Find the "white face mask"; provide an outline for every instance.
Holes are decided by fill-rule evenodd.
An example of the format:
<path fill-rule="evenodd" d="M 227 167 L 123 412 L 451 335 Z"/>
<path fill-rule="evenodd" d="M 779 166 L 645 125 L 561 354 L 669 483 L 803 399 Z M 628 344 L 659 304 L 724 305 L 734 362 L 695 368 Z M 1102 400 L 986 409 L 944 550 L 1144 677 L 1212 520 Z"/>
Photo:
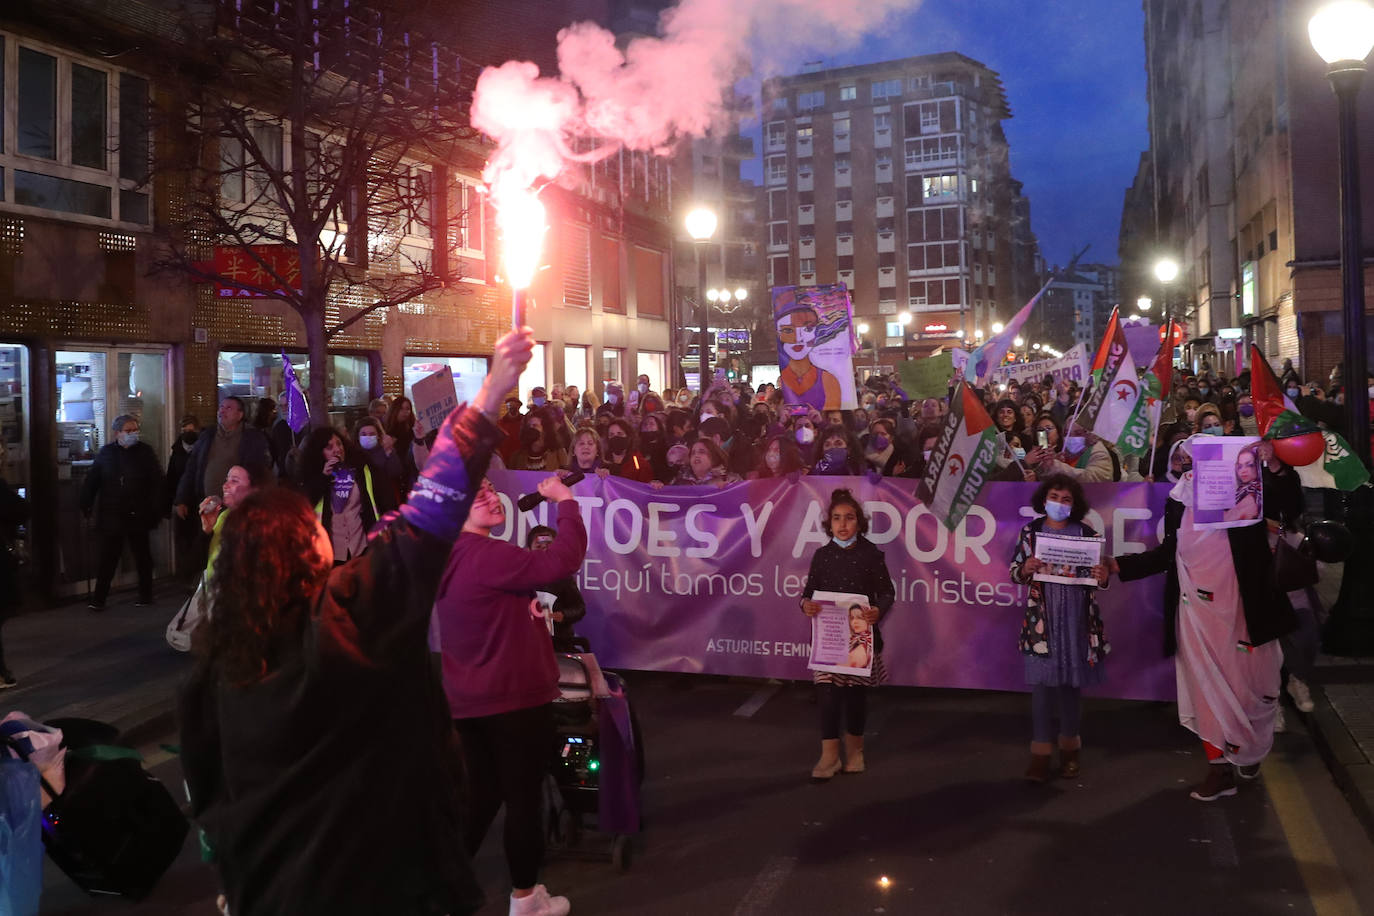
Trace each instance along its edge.
<path fill-rule="evenodd" d="M 123 432 L 117 434 L 117 441 L 120 446 L 127 448 L 132 446 L 140 441 L 140 433 L 136 431 L 127 433 Z"/>
<path fill-rule="evenodd" d="M 1069 454 L 1077 454 L 1082 452 L 1086 446 L 1085 438 L 1081 436 L 1070 436 L 1065 438 L 1065 451 Z"/>
<path fill-rule="evenodd" d="M 1025 448 L 1015 447 L 1011 450 L 1014 457 L 1018 460 L 1024 460 L 1026 456 L 1026 452 Z"/>
<path fill-rule="evenodd" d="M 646 383 L 640 383 L 637 387 L 640 393 L 643 394 L 647 393 L 649 389 L 649 385 Z"/>
<path fill-rule="evenodd" d="M 923 459 L 928 462 L 932 454 L 932 450 L 923 450 L 922 455 L 923 453 Z"/>
<path fill-rule="evenodd" d="M 708 419 L 716 416 L 716 413 L 706 412 L 702 412 L 699 418 L 701 422 L 705 422 Z"/>
<path fill-rule="evenodd" d="M 804 427 L 796 430 L 796 437 L 799 443 L 805 445 L 811 444 L 815 439 L 815 430 L 810 427 Z"/>
<path fill-rule="evenodd" d="M 620 396 L 615 393 L 608 393 L 606 396 L 606 402 L 612 405 L 618 403 Z"/>
<path fill-rule="evenodd" d="M 359 435 L 359 443 L 360 447 L 365 450 L 370 450 L 377 447 L 379 440 L 377 436 L 373 435 Z"/>

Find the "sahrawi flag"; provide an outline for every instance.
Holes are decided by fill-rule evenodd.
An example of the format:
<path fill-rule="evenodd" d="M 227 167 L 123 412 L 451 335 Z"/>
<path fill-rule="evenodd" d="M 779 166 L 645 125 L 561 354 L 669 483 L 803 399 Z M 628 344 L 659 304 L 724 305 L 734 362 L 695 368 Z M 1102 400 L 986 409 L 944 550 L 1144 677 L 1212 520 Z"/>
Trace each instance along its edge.
<path fill-rule="evenodd" d="M 1114 313 L 1095 364 L 1095 379 L 1078 420 L 1078 424 L 1113 446 L 1121 456 L 1133 455 L 1142 456 L 1148 451 L 1150 440 L 1150 422 L 1147 399 L 1142 396 L 1142 386 L 1121 326 Z"/>
<path fill-rule="evenodd" d="M 309 423 L 309 413 L 308 402 L 289 358 L 283 348 L 282 354 L 284 381 L 287 398 L 287 413 L 286 420 L 293 432 L 298 433 Z"/>
<path fill-rule="evenodd" d="M 1368 471 L 1351 450 L 1347 441 L 1337 433 L 1319 429 L 1314 422 L 1302 415 L 1283 392 L 1271 367 L 1256 347 L 1251 345 L 1252 399 L 1259 431 L 1265 439 L 1283 439 L 1309 435 L 1321 435 L 1324 441 L 1324 448 L 1320 456 L 1310 464 L 1295 468 L 1304 487 L 1354 490 L 1370 480 Z"/>
<path fill-rule="evenodd" d="M 1174 323 L 1170 319 L 1165 330 L 1165 334 L 1153 364 L 1140 375 L 1141 397 L 1137 410 L 1142 411 L 1148 423 L 1146 435 L 1148 441 L 1152 442 L 1156 437 L 1164 404 L 1170 394 L 1173 370 L 1172 357 L 1174 349 L 1172 339 Z M 1128 424 L 1132 429 L 1134 424 Z"/>
<path fill-rule="evenodd" d="M 966 383 L 960 382 L 951 400 L 951 407 L 939 440 L 932 452 L 925 476 L 917 488 L 917 497 L 926 504 L 948 529 L 954 530 L 967 513 L 995 472 L 999 438 L 996 428 L 981 401 Z"/>

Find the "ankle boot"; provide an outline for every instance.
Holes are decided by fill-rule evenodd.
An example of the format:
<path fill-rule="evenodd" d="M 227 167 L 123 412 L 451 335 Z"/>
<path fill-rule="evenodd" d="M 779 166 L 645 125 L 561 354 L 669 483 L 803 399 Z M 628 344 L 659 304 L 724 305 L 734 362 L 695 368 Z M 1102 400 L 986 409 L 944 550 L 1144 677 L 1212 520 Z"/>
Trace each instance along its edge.
<path fill-rule="evenodd" d="M 1079 761 L 1081 746 L 1081 738 L 1076 736 L 1072 738 L 1066 738 L 1061 736 L 1059 740 L 1060 752 L 1060 777 L 1066 779 L 1076 778 L 1080 773 L 1080 765 Z"/>
<path fill-rule="evenodd" d="M 860 735 L 856 736 L 847 734 L 844 736 L 845 762 L 843 768 L 843 773 L 861 773 L 865 771 L 864 748 L 864 736 Z"/>
<path fill-rule="evenodd" d="M 840 748 L 840 739 L 823 739 L 821 756 L 811 772 L 811 777 L 813 781 L 823 782 L 828 780 L 836 774 L 841 769 Z"/>
<path fill-rule="evenodd" d="M 1048 742 L 1032 742 L 1031 749 L 1030 763 L 1024 775 L 1025 780 L 1036 783 L 1043 783 L 1048 781 L 1050 774 L 1052 745 Z"/>

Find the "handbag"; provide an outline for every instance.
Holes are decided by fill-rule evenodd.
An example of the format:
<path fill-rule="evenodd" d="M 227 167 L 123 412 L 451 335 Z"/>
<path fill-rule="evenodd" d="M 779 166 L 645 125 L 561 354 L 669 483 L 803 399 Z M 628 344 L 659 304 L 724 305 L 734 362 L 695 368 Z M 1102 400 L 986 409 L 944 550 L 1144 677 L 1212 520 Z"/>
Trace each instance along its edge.
<path fill-rule="evenodd" d="M 1274 575 L 1276 588 L 1284 592 L 1295 591 L 1315 586 L 1319 578 L 1316 560 L 1291 544 L 1284 531 L 1280 531 L 1274 553 Z"/>
<path fill-rule="evenodd" d="M 184 603 L 169 623 L 165 632 L 166 641 L 171 648 L 180 652 L 189 652 L 191 648 L 193 631 L 210 616 L 210 607 L 211 603 L 205 577 L 202 573 L 195 591 Z"/>

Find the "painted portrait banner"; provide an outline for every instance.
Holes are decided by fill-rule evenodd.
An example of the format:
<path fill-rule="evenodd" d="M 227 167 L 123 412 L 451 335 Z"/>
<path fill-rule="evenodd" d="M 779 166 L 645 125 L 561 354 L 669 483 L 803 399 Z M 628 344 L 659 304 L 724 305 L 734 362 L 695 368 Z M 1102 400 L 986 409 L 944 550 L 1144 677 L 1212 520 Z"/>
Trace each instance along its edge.
<path fill-rule="evenodd" d="M 773 287 L 771 291 L 774 321 L 777 332 L 780 376 L 778 386 L 782 390 L 785 403 L 810 406 L 823 410 L 857 408 L 852 359 L 855 347 L 851 299 L 845 284 L 830 285 Z"/>
<path fill-rule="evenodd" d="M 885 664 L 893 684 L 996 690 L 1024 690 L 1023 661 L 1016 645 L 1028 592 L 1009 578 L 1008 568 L 1021 527 L 1034 515 L 1028 507 L 1034 484 L 992 483 L 952 531 L 914 497 L 912 480 L 820 477 L 749 481 L 726 487 L 670 487 L 659 490 L 619 478 L 589 478 L 573 487 L 588 528 L 589 550 L 577 580 L 589 610 L 579 626 L 605 667 L 807 680 L 813 625 L 799 607 L 812 553 L 828 540 L 820 524 L 833 487 L 848 486 L 864 506 L 872 524 L 868 536 L 883 551 L 896 591 L 896 603 L 881 623 Z M 1113 647 L 1099 695 L 1139 699 L 1172 699 L 1174 684 L 1172 661 L 1163 657 L 1163 578 L 1117 582 L 1100 595 L 1106 630 Z M 1104 550 L 1113 555 L 1143 551 L 1160 543 L 1168 484 L 1086 485 L 1091 510 L 1084 520 L 1107 539 Z M 513 500 L 536 487 L 540 474 L 494 470 L 490 476 L 506 502 L 507 520 L 493 535 L 523 544 L 530 528 L 554 518 L 548 503 L 517 515 Z"/>

